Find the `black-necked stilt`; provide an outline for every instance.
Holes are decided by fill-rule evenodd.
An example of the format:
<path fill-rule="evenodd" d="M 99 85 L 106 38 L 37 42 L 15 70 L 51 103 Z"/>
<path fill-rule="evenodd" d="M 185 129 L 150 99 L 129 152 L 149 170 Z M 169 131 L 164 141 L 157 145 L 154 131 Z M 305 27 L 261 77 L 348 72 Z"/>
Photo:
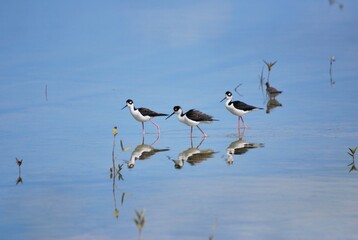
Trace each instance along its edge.
<path fill-rule="evenodd" d="M 159 152 L 168 151 L 169 149 L 170 148 L 158 149 L 155 148 L 151 145 L 150 145 L 142 143 L 135 148 L 130 157 L 130 159 L 127 163 L 127 167 L 130 168 L 134 168 L 136 160 L 146 160 L 148 159 L 155 154 Z"/>
<path fill-rule="evenodd" d="M 239 139 L 231 143 L 230 144 L 226 149 L 227 159 L 226 161 L 228 165 L 229 165 L 233 164 L 234 160 L 234 155 L 241 155 L 246 153 L 249 149 L 262 147 L 265 146 L 261 143 L 249 143 L 245 141 L 241 138 L 239 138 Z"/>
<path fill-rule="evenodd" d="M 275 88 L 271 86 L 270 86 L 269 82 L 266 82 L 266 91 L 271 99 L 272 98 L 273 98 L 282 93 L 282 91 L 280 91 Z"/>
<path fill-rule="evenodd" d="M 179 106 L 174 106 L 173 109 L 173 113 L 169 115 L 166 119 L 167 119 L 171 116 L 176 113 L 178 116 L 178 120 L 183 123 L 191 127 L 191 135 L 190 135 L 192 138 L 193 126 L 197 126 L 197 128 L 201 131 L 205 138 L 207 136 L 204 132 L 198 125 L 201 123 L 211 123 L 218 120 L 214 119 L 213 118 L 213 117 L 202 112 L 198 110 L 192 109 L 183 114 L 183 109 Z"/>
<path fill-rule="evenodd" d="M 180 153 L 177 160 L 171 159 L 174 163 L 174 167 L 177 169 L 181 169 L 186 161 L 187 162 L 191 165 L 193 166 L 206 160 L 210 158 L 213 158 L 215 153 L 217 153 L 210 149 L 203 150 L 199 149 L 200 145 L 202 144 L 205 139 L 204 137 L 201 141 L 197 147 L 193 147 L 193 143 L 191 141 L 191 147 Z"/>
<path fill-rule="evenodd" d="M 151 110 L 147 108 L 135 108 L 133 100 L 129 99 L 126 101 L 126 105 L 122 108 L 122 110 L 127 107 L 129 108 L 132 115 L 136 120 L 142 123 L 142 133 L 145 134 L 144 126 L 144 122 L 149 121 L 151 121 L 156 127 L 158 131 L 158 136 L 160 133 L 160 127 L 155 122 L 151 120 L 153 117 L 162 116 L 166 116 L 169 114 L 158 113 Z"/>
<path fill-rule="evenodd" d="M 232 113 L 234 115 L 238 116 L 238 127 L 240 130 L 240 119 L 241 119 L 244 125 L 244 128 L 247 128 L 247 126 L 244 121 L 243 116 L 247 113 L 252 111 L 255 110 L 264 109 L 252 106 L 240 101 L 232 101 L 232 93 L 228 91 L 225 94 L 225 96 L 221 101 L 227 100 L 225 104 L 228 111 Z"/>
<path fill-rule="evenodd" d="M 181 169 L 186 161 L 187 162 L 191 165 L 193 166 L 202 162 L 210 158 L 213 158 L 215 153 L 217 153 L 210 149 L 203 150 L 199 150 L 201 149 L 191 147 L 184 151 L 180 153 L 177 160 L 172 160 L 174 163 L 174 167 L 177 169 Z"/>

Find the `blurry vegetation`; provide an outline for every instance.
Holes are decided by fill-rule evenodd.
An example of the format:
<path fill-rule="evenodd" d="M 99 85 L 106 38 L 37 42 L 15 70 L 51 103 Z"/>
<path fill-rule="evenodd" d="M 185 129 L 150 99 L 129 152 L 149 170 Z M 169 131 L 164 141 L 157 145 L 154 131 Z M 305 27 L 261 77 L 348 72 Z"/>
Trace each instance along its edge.
<path fill-rule="evenodd" d="M 122 140 L 120 140 L 120 142 L 121 148 L 123 152 L 130 150 L 130 147 L 124 147 Z"/>
<path fill-rule="evenodd" d="M 264 83 L 264 79 L 265 79 L 263 75 L 264 73 L 264 65 L 261 70 L 261 72 L 259 76 L 260 82 L 259 83 L 259 87 L 262 91 L 262 95 L 264 92 L 263 87 Z"/>
<path fill-rule="evenodd" d="M 335 60 L 335 56 L 331 56 L 330 59 L 330 67 L 329 71 L 330 77 L 330 83 L 333 88 L 335 85 L 335 81 L 333 81 L 332 72 L 332 65 L 334 61 L 335 63 L 336 58 Z"/>
<path fill-rule="evenodd" d="M 138 229 L 138 235 L 139 233 L 138 239 L 141 240 L 142 238 L 142 230 L 145 224 L 145 209 L 142 209 L 140 213 L 138 210 L 135 210 L 136 216 L 133 218 L 136 225 Z"/>
<path fill-rule="evenodd" d="M 115 137 L 118 133 L 118 131 L 117 126 L 114 126 L 113 130 L 112 128 L 112 132 L 114 136 Z"/>
<path fill-rule="evenodd" d="M 123 176 L 121 172 L 123 168 L 123 162 L 122 164 L 118 164 L 118 166 L 116 169 L 116 161 L 117 157 L 115 154 L 116 141 L 116 137 L 118 134 L 118 130 L 116 126 L 112 129 L 113 138 L 112 155 L 112 166 L 110 169 L 110 179 L 113 179 L 113 183 L 112 188 L 113 192 L 114 208 L 114 217 L 118 219 L 119 215 L 119 211 L 117 207 L 116 192 L 117 187 L 116 182 L 117 174 L 118 176 L 118 181 L 122 181 L 124 180 Z M 124 191 L 122 194 L 121 201 L 121 205 L 123 205 L 125 195 Z M 121 140 L 122 151 L 123 149 L 123 145 Z"/>
<path fill-rule="evenodd" d="M 48 101 L 48 88 L 46 83 L 45 88 L 45 100 Z"/>
<path fill-rule="evenodd" d="M 118 180 L 124 180 L 122 175 L 121 172 L 123 165 L 124 164 L 118 164 L 118 168 L 116 168 L 116 160 L 118 156 L 116 155 L 115 154 L 116 141 L 116 137 L 118 133 L 118 130 L 116 126 L 112 129 L 113 138 L 112 153 L 112 166 L 110 169 L 110 177 L 111 179 L 116 177 L 117 174 L 118 176 Z M 130 149 L 129 147 L 125 148 L 123 146 L 122 140 L 120 140 L 120 143 L 122 151 L 126 151 Z"/>
<path fill-rule="evenodd" d="M 21 176 L 21 167 L 23 160 L 24 159 L 20 159 L 16 158 L 16 162 L 18 166 L 19 169 L 18 176 L 16 183 L 17 186 L 20 182 L 22 185 L 23 181 L 23 180 Z"/>
<path fill-rule="evenodd" d="M 341 3 L 335 0 L 329 0 L 329 4 L 332 6 L 338 4 L 338 6 L 341 11 L 344 10 L 344 4 Z"/>
<path fill-rule="evenodd" d="M 268 69 L 267 83 L 268 82 L 269 82 L 270 73 L 272 69 L 272 68 L 276 63 L 277 61 L 272 62 L 268 62 L 264 60 L 263 60 L 266 65 Z"/>
<path fill-rule="evenodd" d="M 216 217 L 215 220 L 212 226 L 212 232 L 208 239 L 210 240 L 214 240 L 217 226 L 217 222 L 218 220 Z"/>
<path fill-rule="evenodd" d="M 23 159 L 20 159 L 16 158 L 16 162 L 19 167 L 22 165 Z"/>
<path fill-rule="evenodd" d="M 352 167 L 350 169 L 349 172 L 356 171 L 357 171 L 357 169 L 355 165 L 355 153 L 358 147 L 358 146 L 354 148 L 349 148 L 348 154 L 352 157 L 352 162 L 349 164 L 347 165 Z"/>

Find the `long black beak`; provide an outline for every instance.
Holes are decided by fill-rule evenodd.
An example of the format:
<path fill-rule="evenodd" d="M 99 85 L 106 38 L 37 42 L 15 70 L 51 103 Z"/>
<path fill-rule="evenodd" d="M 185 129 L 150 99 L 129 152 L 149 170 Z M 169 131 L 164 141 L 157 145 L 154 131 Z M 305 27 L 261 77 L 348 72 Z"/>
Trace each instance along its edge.
<path fill-rule="evenodd" d="M 224 101 L 226 98 L 225 96 L 220 102 Z"/>
<path fill-rule="evenodd" d="M 128 106 L 126 105 L 120 110 L 122 110 Z"/>
<path fill-rule="evenodd" d="M 168 117 L 165 118 L 167 119 L 172 116 L 175 112 L 171 113 Z"/>

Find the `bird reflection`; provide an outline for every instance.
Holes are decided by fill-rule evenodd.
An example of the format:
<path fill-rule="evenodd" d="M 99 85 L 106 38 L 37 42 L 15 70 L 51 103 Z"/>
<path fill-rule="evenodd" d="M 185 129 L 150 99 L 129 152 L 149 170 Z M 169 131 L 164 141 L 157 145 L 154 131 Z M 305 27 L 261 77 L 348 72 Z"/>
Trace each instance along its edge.
<path fill-rule="evenodd" d="M 158 138 L 150 145 L 144 143 L 144 136 L 142 139 L 142 143 L 135 148 L 131 155 L 130 159 L 127 163 L 127 167 L 130 168 L 134 168 L 136 160 L 144 160 L 148 159 L 152 156 L 159 152 L 169 151 L 169 148 L 159 149 L 157 149 L 153 147 L 157 142 L 159 139 L 159 135 Z"/>
<path fill-rule="evenodd" d="M 269 82 L 266 82 L 266 92 L 268 99 L 266 106 L 266 112 L 268 115 L 271 111 L 272 110 L 277 107 L 281 107 L 282 105 L 276 98 L 276 96 L 280 95 L 283 92 L 279 90 L 278 90 L 270 85 Z"/>
<path fill-rule="evenodd" d="M 274 98 L 273 99 L 269 99 L 268 103 L 267 101 L 266 109 L 266 113 L 269 114 L 274 108 L 278 107 L 282 107 L 282 105 L 279 101 Z"/>
<path fill-rule="evenodd" d="M 234 162 L 234 155 L 240 155 L 244 154 L 250 149 L 255 148 L 259 148 L 265 146 L 261 143 L 249 143 L 244 140 L 242 135 L 238 140 L 237 140 L 230 143 L 226 150 L 227 157 L 226 162 L 228 165 L 232 165 Z"/>
<path fill-rule="evenodd" d="M 189 164 L 193 166 L 202 162 L 210 158 L 213 158 L 215 153 L 217 153 L 210 149 L 201 150 L 199 148 L 203 142 L 204 142 L 205 138 L 202 138 L 201 142 L 195 147 L 193 147 L 193 142 L 191 138 L 191 146 L 187 149 L 179 154 L 178 158 L 177 160 L 171 159 L 174 163 L 174 167 L 177 169 L 181 169 L 184 165 L 185 161 L 189 163 Z"/>

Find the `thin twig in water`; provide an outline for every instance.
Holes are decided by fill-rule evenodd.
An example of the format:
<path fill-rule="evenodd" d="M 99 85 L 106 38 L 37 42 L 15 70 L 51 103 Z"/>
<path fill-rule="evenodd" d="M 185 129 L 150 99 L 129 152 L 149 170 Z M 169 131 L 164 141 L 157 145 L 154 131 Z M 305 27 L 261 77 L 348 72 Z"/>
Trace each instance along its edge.
<path fill-rule="evenodd" d="M 23 160 L 24 159 L 20 159 L 16 158 L 16 162 L 19 168 L 19 175 L 17 179 L 16 184 L 17 186 L 19 183 L 23 183 L 23 180 L 21 176 L 21 167 Z"/>
<path fill-rule="evenodd" d="M 331 56 L 330 61 L 330 67 L 329 71 L 330 77 L 330 83 L 333 88 L 335 85 L 335 81 L 333 81 L 332 72 L 332 65 L 334 61 L 335 63 L 335 57 L 333 56 Z"/>
<path fill-rule="evenodd" d="M 273 66 L 274 66 L 277 61 L 272 62 L 268 62 L 264 60 L 263 60 L 265 64 L 266 64 L 268 69 L 268 73 L 267 82 L 269 82 L 270 73 Z"/>
<path fill-rule="evenodd" d="M 130 150 L 130 147 L 124 147 L 122 140 L 120 140 L 120 142 L 121 148 L 123 152 Z"/>
<path fill-rule="evenodd" d="M 237 85 L 234 90 L 235 90 L 235 92 L 239 94 L 240 96 L 244 96 L 243 95 L 239 93 L 237 89 L 242 85 L 241 83 Z"/>
<path fill-rule="evenodd" d="M 264 71 L 264 67 L 263 65 L 261 72 L 261 74 L 259 76 L 260 82 L 259 87 L 262 91 L 262 95 L 264 95 L 264 87 L 263 89 L 264 79 L 265 79 L 263 75 Z"/>
<path fill-rule="evenodd" d="M 125 196 L 125 192 L 122 193 L 121 201 L 121 205 L 123 205 Z"/>

